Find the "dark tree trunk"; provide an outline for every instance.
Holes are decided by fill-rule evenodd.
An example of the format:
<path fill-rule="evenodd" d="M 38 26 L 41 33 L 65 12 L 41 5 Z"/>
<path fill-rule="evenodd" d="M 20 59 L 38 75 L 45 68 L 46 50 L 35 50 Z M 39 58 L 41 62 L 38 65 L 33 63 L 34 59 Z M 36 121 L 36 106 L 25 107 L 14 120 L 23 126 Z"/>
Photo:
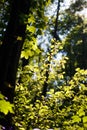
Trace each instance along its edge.
<path fill-rule="evenodd" d="M 0 47 L 0 89 L 1 93 L 7 97 L 8 101 L 13 102 L 15 86 L 16 76 L 18 64 L 22 47 L 24 42 L 25 37 L 26 25 L 23 20 L 25 15 L 28 15 L 31 4 L 30 6 L 30 0 L 13 0 L 11 5 L 11 9 L 10 16 L 6 31 L 4 36 L 3 43 Z M 8 114 L 5 118 L 4 120 L 0 121 L 1 124 L 6 127 L 6 130 L 9 130 L 11 126 L 11 114 Z"/>

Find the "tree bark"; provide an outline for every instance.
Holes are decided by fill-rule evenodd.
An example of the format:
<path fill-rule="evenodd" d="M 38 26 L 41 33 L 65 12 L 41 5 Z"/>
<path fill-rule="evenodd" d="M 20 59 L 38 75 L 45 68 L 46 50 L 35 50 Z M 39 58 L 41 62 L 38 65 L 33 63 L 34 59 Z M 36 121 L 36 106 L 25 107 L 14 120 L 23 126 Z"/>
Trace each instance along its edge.
<path fill-rule="evenodd" d="M 24 19 L 25 16 L 28 15 L 30 7 L 31 7 L 30 0 L 13 0 L 11 4 L 11 9 L 10 16 L 7 27 L 6 31 L 4 36 L 3 43 L 0 47 L 0 89 L 1 93 L 7 98 L 8 102 L 9 100 L 12 104 L 13 102 L 14 94 L 15 90 L 15 86 L 16 76 L 18 65 L 19 60 L 21 51 L 24 41 L 25 37 L 26 25 L 23 19 Z M 5 120 L 1 121 L 0 120 L 0 124 L 2 121 L 2 125 L 6 127 L 4 128 L 7 130 L 11 129 L 11 115 L 10 113 L 10 117 L 9 114 L 3 119 Z"/>

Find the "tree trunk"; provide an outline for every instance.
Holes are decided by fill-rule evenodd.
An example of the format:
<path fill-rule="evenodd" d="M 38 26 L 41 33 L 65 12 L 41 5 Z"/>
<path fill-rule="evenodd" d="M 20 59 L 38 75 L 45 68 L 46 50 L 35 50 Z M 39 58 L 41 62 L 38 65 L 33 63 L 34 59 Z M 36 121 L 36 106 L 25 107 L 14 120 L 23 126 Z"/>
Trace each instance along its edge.
<path fill-rule="evenodd" d="M 24 42 L 25 37 L 26 25 L 23 20 L 25 15 L 28 15 L 31 4 L 30 6 L 30 0 L 13 0 L 11 4 L 11 9 L 10 16 L 6 31 L 4 36 L 3 43 L 0 47 L 0 89 L 1 93 L 7 98 L 8 102 L 9 100 L 12 104 L 13 102 L 15 86 L 16 76 L 18 64 L 22 47 Z M 11 114 L 9 114 L 3 118 L 5 119 L 1 121 L 0 122 L 5 128 L 7 130 L 11 129 Z"/>

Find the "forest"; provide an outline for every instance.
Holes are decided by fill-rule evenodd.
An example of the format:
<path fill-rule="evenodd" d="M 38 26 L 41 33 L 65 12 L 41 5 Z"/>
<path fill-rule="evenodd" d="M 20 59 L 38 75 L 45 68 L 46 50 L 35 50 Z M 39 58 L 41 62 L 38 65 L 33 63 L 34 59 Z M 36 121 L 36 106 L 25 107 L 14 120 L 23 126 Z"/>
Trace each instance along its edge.
<path fill-rule="evenodd" d="M 87 0 L 0 0 L 0 130 L 33 130 L 36 128 L 40 130 L 87 130 Z"/>

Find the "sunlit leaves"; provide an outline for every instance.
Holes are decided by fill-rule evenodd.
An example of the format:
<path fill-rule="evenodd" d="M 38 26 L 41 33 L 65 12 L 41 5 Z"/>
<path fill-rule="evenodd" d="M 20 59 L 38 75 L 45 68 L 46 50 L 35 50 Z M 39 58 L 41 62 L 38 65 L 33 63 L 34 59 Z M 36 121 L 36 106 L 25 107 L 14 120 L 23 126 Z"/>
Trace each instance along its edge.
<path fill-rule="evenodd" d="M 21 56 L 21 58 L 29 59 L 28 58 L 33 56 L 34 54 L 35 53 L 30 50 L 26 50 L 28 51 L 22 51 Z"/>
<path fill-rule="evenodd" d="M 87 123 L 87 116 L 84 116 L 83 119 L 83 123 Z"/>
<path fill-rule="evenodd" d="M 28 23 L 32 24 L 30 23 L 35 23 L 35 19 L 33 15 L 29 15 L 28 22 Z"/>
<path fill-rule="evenodd" d="M 80 117 L 85 115 L 85 112 L 83 108 L 84 107 L 80 108 L 77 112 L 77 113 L 79 116 Z"/>
<path fill-rule="evenodd" d="M 32 33 L 35 33 L 36 29 L 34 26 L 28 26 L 27 24 L 27 30 Z"/>
<path fill-rule="evenodd" d="M 33 65 L 34 64 L 26 66 L 23 75 L 24 76 L 26 80 L 23 81 L 25 86 L 25 81 L 27 81 L 28 88 L 23 87 L 25 88 L 21 91 L 18 91 L 21 92 L 21 96 L 20 93 L 19 94 L 21 98 L 22 96 L 22 100 L 19 101 L 19 104 L 24 102 L 25 105 L 21 106 L 20 111 L 20 112 L 25 114 L 23 116 L 27 118 L 23 120 L 28 123 L 27 124 L 22 124 L 22 127 L 26 128 L 27 125 L 29 123 L 33 122 L 33 126 L 31 125 L 31 127 L 39 127 L 41 129 L 50 128 L 50 125 L 52 129 L 53 128 L 61 127 L 62 129 L 66 129 L 68 130 L 70 128 L 75 129 L 73 128 L 81 129 L 86 128 L 87 116 L 86 118 L 87 106 L 87 98 L 86 94 L 87 88 L 86 90 L 87 74 L 87 70 L 85 70 L 78 68 L 77 67 L 75 75 L 73 76 L 71 80 L 67 80 L 67 82 L 64 81 L 64 75 L 61 71 L 62 66 L 61 65 L 66 63 L 66 61 L 61 61 L 61 62 L 59 70 L 60 74 L 55 73 L 51 73 L 55 70 L 56 70 L 56 66 L 55 67 L 51 66 L 52 71 L 50 72 L 50 75 L 48 83 L 49 83 L 49 87 L 51 85 L 55 85 L 55 83 L 53 84 L 52 83 L 54 80 L 58 78 L 58 79 L 62 80 L 62 82 L 61 87 L 58 83 L 59 86 L 55 86 L 58 88 L 49 88 L 46 97 L 42 96 L 44 97 L 41 96 L 41 92 L 45 79 L 44 73 L 46 65 L 44 65 L 42 66 L 43 70 L 40 74 L 40 69 L 42 68 L 39 68 L 37 63 Z M 57 65 L 56 63 L 60 63 L 55 61 L 55 65 Z M 81 128 L 79 125 L 81 122 Z M 51 75 L 55 74 L 54 77 Z M 33 102 L 35 104 L 30 104 Z M 38 126 L 37 124 L 39 123 L 40 125 Z M 26 76 L 29 74 L 29 77 Z M 27 88 L 28 89 L 30 90 L 28 92 Z M 55 90 L 58 89 L 58 91 Z M 25 73 L 25 77 L 24 75 Z"/>
<path fill-rule="evenodd" d="M 13 113 L 12 107 L 14 106 L 12 105 L 8 102 L 4 100 L 0 100 L 0 112 L 3 112 L 5 115 L 9 113 L 7 112 Z"/>
<path fill-rule="evenodd" d="M 35 55 L 38 55 L 40 52 L 40 50 L 37 45 L 37 39 L 33 37 L 32 37 L 30 42 L 28 39 L 25 40 L 23 49 L 21 53 L 21 58 L 29 59 L 27 58 L 31 57 Z"/>
<path fill-rule="evenodd" d="M 4 96 L 0 93 L 0 112 L 4 113 L 6 115 L 9 113 L 7 112 L 13 113 L 13 104 L 9 103 L 11 102 L 6 101 Z"/>
<path fill-rule="evenodd" d="M 75 123 L 79 123 L 81 120 L 82 119 L 78 116 L 72 116 L 72 122 Z"/>
<path fill-rule="evenodd" d="M 17 127 L 17 128 L 24 129 L 28 129 L 39 128 L 42 130 L 50 128 L 56 129 L 67 130 L 71 129 L 72 130 L 78 129 L 79 130 L 84 130 L 87 126 L 86 124 L 87 120 L 86 114 L 87 112 L 87 70 L 77 68 L 74 73 L 75 73 L 73 77 L 66 76 L 65 72 L 66 64 L 68 67 L 68 62 L 70 59 L 66 57 L 66 55 L 70 50 L 70 54 L 77 54 L 77 52 L 76 48 L 81 44 L 82 44 L 82 39 L 80 39 L 79 35 L 83 26 L 82 25 L 77 25 L 81 19 L 76 16 L 74 22 L 74 16 L 64 14 L 64 18 L 62 22 L 64 28 L 62 30 L 62 26 L 60 26 L 60 29 L 64 36 L 61 41 L 57 41 L 53 38 L 49 43 L 49 49 L 44 51 L 40 49 L 40 45 L 38 46 L 36 38 L 36 36 L 41 34 L 41 32 L 48 26 L 45 26 L 48 19 L 44 16 L 43 8 L 46 3 L 46 1 L 37 1 L 35 0 L 34 2 L 32 14 L 34 15 L 29 15 L 27 26 L 27 35 L 21 55 L 21 58 L 29 59 L 29 64 L 25 65 L 22 69 L 20 78 L 18 84 L 16 88 L 15 107 L 16 115 L 14 120 Z M 46 95 L 44 98 L 42 91 L 45 83 L 47 83 L 47 89 Z M 64 52 L 64 46 L 67 51 L 67 52 L 62 54 L 60 58 L 60 60 L 57 55 L 59 51 Z M 70 64 L 74 66 L 77 67 L 78 63 L 79 62 L 75 61 L 75 64 Z M 36 9 L 36 13 L 34 9 L 37 3 L 39 8 Z M 74 44 L 74 38 L 75 40 L 75 46 L 74 51 L 71 45 L 73 46 Z M 47 71 L 49 75 L 47 80 L 46 73 Z M 68 73 L 71 70 L 67 70 Z M 69 44 L 69 48 L 67 48 L 68 46 Z M 67 12 L 69 11 L 68 9 Z M 44 42 L 43 45 L 44 47 Z"/>

